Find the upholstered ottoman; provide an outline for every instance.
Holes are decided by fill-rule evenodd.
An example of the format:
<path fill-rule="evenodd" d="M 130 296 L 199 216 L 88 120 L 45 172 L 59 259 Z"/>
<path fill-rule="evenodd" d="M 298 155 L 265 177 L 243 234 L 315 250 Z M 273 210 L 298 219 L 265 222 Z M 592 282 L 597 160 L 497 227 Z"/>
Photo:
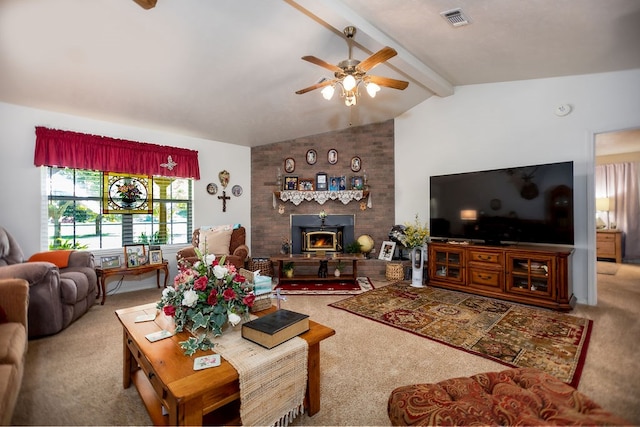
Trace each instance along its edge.
<path fill-rule="evenodd" d="M 446 380 L 435 384 L 418 384 L 399 387 L 391 393 L 388 403 L 388 415 L 393 425 L 601 425 L 605 424 L 618 425 L 629 425 L 630 423 L 604 410 L 589 398 L 567 384 L 539 370 L 528 368 L 518 368 Z"/>

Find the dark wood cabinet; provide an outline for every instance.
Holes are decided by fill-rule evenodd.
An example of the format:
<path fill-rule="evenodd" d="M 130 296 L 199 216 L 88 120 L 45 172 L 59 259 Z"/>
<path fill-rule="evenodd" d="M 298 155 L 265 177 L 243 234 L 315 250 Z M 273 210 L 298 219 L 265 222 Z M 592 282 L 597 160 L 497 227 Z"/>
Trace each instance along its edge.
<path fill-rule="evenodd" d="M 563 311 L 570 311 L 575 305 L 575 297 L 572 292 L 571 275 L 571 259 L 573 248 L 560 247 L 512 245 L 500 247 L 471 244 L 463 245 L 432 241 L 429 245 L 429 281 L 430 285 L 491 297 Z"/>

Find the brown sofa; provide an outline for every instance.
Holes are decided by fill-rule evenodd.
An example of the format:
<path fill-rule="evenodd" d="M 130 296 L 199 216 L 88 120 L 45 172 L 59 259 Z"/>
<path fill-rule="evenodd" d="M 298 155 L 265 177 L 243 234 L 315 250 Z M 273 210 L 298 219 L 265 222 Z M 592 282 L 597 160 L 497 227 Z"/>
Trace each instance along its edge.
<path fill-rule="evenodd" d="M 418 384 L 399 387 L 392 391 L 388 403 L 388 414 L 392 425 L 630 425 L 629 422 L 606 411 L 586 396 L 569 385 L 542 371 L 530 368 L 518 368 L 445 380 L 435 384 Z"/>
<path fill-rule="evenodd" d="M 226 256 L 226 261 L 232 264 L 237 268 L 243 268 L 249 255 L 249 249 L 246 245 L 246 229 L 243 227 L 238 227 L 232 231 L 229 249 L 229 255 Z M 185 262 L 192 264 L 198 260 L 195 250 L 199 245 L 200 241 L 200 228 L 194 230 L 192 237 L 192 246 L 184 248 L 178 251 L 176 256 L 179 265 Z M 222 257 L 216 257 L 217 261 Z"/>
<path fill-rule="evenodd" d="M 22 382 L 28 344 L 27 331 L 28 324 L 27 319 L 27 314 L 29 298 L 29 286 L 27 281 L 22 279 L 0 279 L 0 425 L 10 425 L 12 417 Z"/>
<path fill-rule="evenodd" d="M 97 278 L 94 268 L 94 258 L 92 253 L 87 251 L 70 251 L 65 267 L 58 267 L 55 263 L 42 261 L 34 262 L 24 262 L 24 256 L 22 250 L 16 241 L 4 228 L 0 227 L 0 279 L 7 278 L 21 278 L 28 281 L 30 298 L 28 311 L 29 333 L 29 338 L 54 334 L 59 332 L 88 311 L 95 303 L 97 292 Z"/>

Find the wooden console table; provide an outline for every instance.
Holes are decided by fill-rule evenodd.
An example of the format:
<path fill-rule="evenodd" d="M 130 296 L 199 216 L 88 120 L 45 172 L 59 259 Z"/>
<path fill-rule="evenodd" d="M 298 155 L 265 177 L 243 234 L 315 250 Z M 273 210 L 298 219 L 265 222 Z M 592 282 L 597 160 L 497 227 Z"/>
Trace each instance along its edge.
<path fill-rule="evenodd" d="M 298 255 L 292 255 L 274 256 L 270 258 L 272 262 L 278 262 L 278 277 L 279 283 L 290 282 L 308 282 L 312 281 L 316 282 L 331 281 L 356 281 L 357 277 L 357 261 L 363 259 L 362 257 L 342 255 L 336 257 L 330 256 L 318 256 L 311 254 L 309 256 L 302 254 Z M 314 264 L 320 267 L 320 261 L 326 261 L 336 263 L 340 261 L 352 263 L 351 274 L 346 274 L 342 273 L 339 277 L 335 277 L 331 271 L 326 277 L 322 278 L 317 275 L 311 274 L 301 275 L 297 274 L 292 277 L 287 277 L 283 275 L 283 267 L 284 263 L 293 262 L 294 264 L 305 264 L 310 265 Z"/>
<path fill-rule="evenodd" d="M 193 357 L 185 356 L 179 344 L 191 335 L 185 331 L 166 339 L 151 344 L 144 335 L 164 329 L 170 329 L 169 319 L 160 313 L 153 322 L 135 323 L 135 318 L 142 314 L 151 314 L 157 311 L 155 303 L 145 305 L 117 310 L 116 314 L 123 327 L 123 387 L 128 388 L 132 382 L 136 386 L 154 425 L 203 425 L 203 417 L 207 415 L 204 421 L 211 425 L 239 425 L 239 400 L 240 396 L 238 371 L 224 358 L 220 366 L 197 371 L 193 371 Z M 320 341 L 335 335 L 335 330 L 310 320 L 310 329 L 299 336 L 308 342 L 308 378 L 304 404 L 311 417 L 320 410 Z M 275 311 L 275 306 L 255 314 L 259 316 Z M 195 357 L 207 354 L 199 350 Z M 168 415 L 162 414 L 162 406 L 168 411 Z"/>
<path fill-rule="evenodd" d="M 168 265 L 168 261 L 164 260 L 162 264 L 150 264 L 134 267 L 104 268 L 100 267 L 95 268 L 96 273 L 99 280 L 98 292 L 96 298 L 97 300 L 102 295 L 101 305 L 104 305 L 106 298 L 106 279 L 111 276 L 115 276 L 138 275 L 150 272 L 156 271 L 157 275 L 157 287 L 160 288 L 160 271 L 163 271 L 165 275 L 164 280 L 164 287 L 166 287 L 169 273 Z"/>

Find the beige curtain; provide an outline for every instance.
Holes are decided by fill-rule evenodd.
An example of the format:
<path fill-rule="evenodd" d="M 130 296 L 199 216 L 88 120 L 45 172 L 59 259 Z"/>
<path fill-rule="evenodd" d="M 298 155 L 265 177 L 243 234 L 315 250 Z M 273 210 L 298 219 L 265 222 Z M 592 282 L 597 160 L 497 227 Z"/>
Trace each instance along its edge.
<path fill-rule="evenodd" d="M 629 261 L 633 260 L 640 261 L 640 163 L 619 163 L 595 166 L 595 182 L 596 198 L 610 198 L 612 203 L 610 208 L 609 217 L 610 222 L 615 223 L 618 229 L 624 231 L 624 260 Z"/>

